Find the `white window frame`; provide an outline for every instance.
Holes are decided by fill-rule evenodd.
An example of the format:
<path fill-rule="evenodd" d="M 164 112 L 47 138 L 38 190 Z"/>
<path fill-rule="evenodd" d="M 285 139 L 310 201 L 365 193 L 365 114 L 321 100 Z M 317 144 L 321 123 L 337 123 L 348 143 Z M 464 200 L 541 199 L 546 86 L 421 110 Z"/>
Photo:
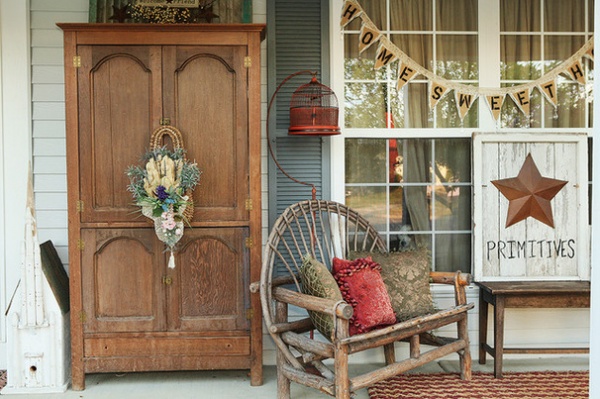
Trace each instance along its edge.
<path fill-rule="evenodd" d="M 344 114 L 343 110 L 344 80 L 343 62 L 344 58 L 343 34 L 340 25 L 340 12 L 345 0 L 330 0 L 331 12 L 330 34 L 331 48 L 331 88 L 339 95 L 341 108 L 339 125 L 342 126 L 342 135 L 331 138 L 331 175 L 336 177 L 332 180 L 332 199 L 343 203 L 345 200 L 344 139 L 365 137 L 365 129 L 359 129 L 345 128 Z M 478 0 L 479 52 L 479 87 L 500 87 L 500 23 L 498 18 L 487 19 L 488 15 L 497 16 L 500 12 L 500 5 L 498 0 Z M 368 129 L 369 135 L 375 138 L 396 138 L 400 136 L 408 138 L 450 138 L 471 137 L 474 132 L 489 132 L 500 131 L 508 133 L 524 131 L 522 128 L 499 128 L 482 98 L 478 98 L 479 116 L 478 127 L 472 128 L 378 129 Z M 592 135 L 592 128 L 528 128 L 528 132 L 568 131 L 579 132 L 586 132 L 588 136 Z"/>
<path fill-rule="evenodd" d="M 4 313 L 20 276 L 21 266 L 21 249 L 24 238 L 24 220 L 26 204 L 28 175 L 31 162 L 31 135 L 30 44 L 30 8 L 29 1 L 0 0 L 0 135 L 2 142 L 0 153 L 0 213 L 0 251 L 3 255 L 0 262 L 0 308 L 2 312 L 0 319 L 0 354 L 6 353 L 6 333 L 7 321 Z M 0 368 L 6 368 L 6 356 L 0 356 Z"/>

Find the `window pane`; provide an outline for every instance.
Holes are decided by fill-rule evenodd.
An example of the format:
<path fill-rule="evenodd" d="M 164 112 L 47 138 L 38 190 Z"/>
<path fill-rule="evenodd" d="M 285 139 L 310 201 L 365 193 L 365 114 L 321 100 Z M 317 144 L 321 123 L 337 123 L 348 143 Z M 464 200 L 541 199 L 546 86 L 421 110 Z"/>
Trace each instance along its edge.
<path fill-rule="evenodd" d="M 455 97 L 455 92 L 452 91 L 448 94 L 444 95 L 435 107 L 436 121 L 436 127 L 443 127 L 453 128 L 458 127 L 470 127 L 474 128 L 478 126 L 478 99 L 474 101 L 470 109 L 465 116 L 461 122 L 461 120 L 457 109 L 457 105 Z"/>
<path fill-rule="evenodd" d="M 477 17 L 478 13 L 477 0 L 437 0 L 436 5 L 436 24 L 438 29 L 444 31 L 477 31 Z"/>
<path fill-rule="evenodd" d="M 387 88 L 387 84 L 369 83 L 347 83 L 345 89 L 345 126 L 351 128 L 386 128 L 386 123 L 387 101 L 388 97 L 386 92 Z"/>
<path fill-rule="evenodd" d="M 500 36 L 501 48 L 501 79 L 506 80 L 534 80 L 542 77 L 541 62 L 541 40 L 539 36 L 532 36 L 525 35 L 521 36 Z"/>
<path fill-rule="evenodd" d="M 557 96 L 559 102 L 559 106 L 555 107 L 546 101 L 544 102 L 545 110 L 545 127 L 585 127 L 585 109 L 587 105 L 585 94 L 585 87 L 577 83 L 560 78 L 558 81 Z"/>
<path fill-rule="evenodd" d="M 399 0 L 390 2 L 390 30 L 400 30 L 404 31 L 408 30 L 415 31 L 429 31 L 433 29 L 432 22 L 432 12 L 431 8 L 432 4 L 430 1 L 416 0 Z"/>
<path fill-rule="evenodd" d="M 390 142 L 390 159 L 396 159 L 403 172 L 402 178 L 404 182 L 413 183 L 429 183 L 432 181 L 431 174 L 431 145 L 430 140 L 424 139 L 395 139 L 396 148 L 393 147 L 393 141 Z"/>
<path fill-rule="evenodd" d="M 435 270 L 442 271 L 454 272 L 459 270 L 464 271 L 471 271 L 471 234 L 437 234 L 435 237 Z"/>
<path fill-rule="evenodd" d="M 386 10 L 386 0 L 370 0 L 368 1 L 360 1 L 360 4 L 364 11 L 369 17 L 378 29 L 384 30 L 388 29 L 387 25 Z M 361 24 L 361 18 L 356 18 L 350 23 L 349 23 L 345 29 L 350 30 L 360 30 Z"/>
<path fill-rule="evenodd" d="M 471 190 L 469 186 L 455 185 L 457 186 L 440 185 L 436 185 L 435 192 L 435 231 L 471 230 Z"/>
<path fill-rule="evenodd" d="M 547 36 L 545 39 L 545 52 L 544 57 L 545 61 L 546 72 L 550 71 L 550 70 L 566 60 L 585 44 L 585 38 L 578 36 Z"/>
<path fill-rule="evenodd" d="M 571 0 L 567 1 L 563 0 L 544 0 L 544 30 L 548 32 L 557 32 L 578 31 L 580 32 L 585 30 L 585 0 Z"/>
<path fill-rule="evenodd" d="M 438 35 L 436 43 L 437 45 L 437 51 L 436 74 L 446 79 L 453 80 L 478 80 L 478 40 L 476 36 L 472 35 Z"/>
<path fill-rule="evenodd" d="M 371 223 L 372 223 L 377 230 L 386 230 L 387 225 L 386 188 L 384 187 L 368 187 L 346 186 L 346 204 L 350 207 L 358 212 Z"/>
<path fill-rule="evenodd" d="M 415 34 L 395 34 L 390 36 L 390 40 L 401 50 L 405 53 L 412 59 L 420 65 L 431 70 L 433 65 L 433 35 Z M 414 78 L 417 79 L 422 78 L 422 76 L 418 75 Z"/>
<path fill-rule="evenodd" d="M 377 43 L 373 44 L 361 53 L 359 54 L 359 35 L 346 35 L 344 43 L 345 47 L 345 79 L 352 80 L 368 80 L 383 79 L 385 76 L 385 67 L 377 71 L 374 68 L 376 56 Z"/>
<path fill-rule="evenodd" d="M 500 30 L 504 32 L 539 32 L 541 27 L 540 16 L 540 0 L 500 0 Z"/>
<path fill-rule="evenodd" d="M 418 83 L 410 82 L 402 88 L 400 93 L 397 92 L 395 87 L 391 87 L 392 96 L 391 100 L 392 106 L 393 126 L 389 127 L 402 128 L 422 128 L 433 127 L 433 110 L 429 109 L 428 96 L 428 87 L 426 82 Z"/>
<path fill-rule="evenodd" d="M 436 181 L 445 184 L 457 182 L 470 182 L 471 178 L 471 170 L 470 166 L 471 152 L 471 144 L 470 139 L 450 139 L 446 140 L 435 140 L 435 167 Z"/>
<path fill-rule="evenodd" d="M 346 162 L 345 160 L 346 179 L 346 183 L 386 183 L 386 151 L 385 147 L 386 143 L 386 139 L 347 139 L 345 142 Z"/>
<path fill-rule="evenodd" d="M 502 108 L 501 119 L 501 123 L 502 127 L 511 128 L 519 128 L 526 127 L 537 128 L 541 127 L 542 119 L 542 109 L 546 101 L 537 89 L 530 92 L 530 111 L 529 115 L 524 114 L 515 103 L 510 96 L 507 96 Z"/>

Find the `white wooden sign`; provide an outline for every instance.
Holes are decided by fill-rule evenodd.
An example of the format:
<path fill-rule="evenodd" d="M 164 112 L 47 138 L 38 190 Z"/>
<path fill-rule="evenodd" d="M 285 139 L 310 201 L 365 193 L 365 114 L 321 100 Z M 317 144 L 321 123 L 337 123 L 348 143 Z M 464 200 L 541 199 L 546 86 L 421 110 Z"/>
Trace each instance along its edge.
<path fill-rule="evenodd" d="M 474 276 L 477 281 L 558 280 L 590 280 L 590 275 L 588 195 L 588 168 L 587 135 L 576 133 L 476 133 L 473 138 L 474 230 Z M 565 185 L 549 195 L 538 188 L 541 182 L 548 184 L 556 181 L 551 179 L 566 181 Z M 539 207 L 537 200 L 548 209 L 548 201 L 539 196 L 548 197 L 553 224 L 530 208 Z M 516 191 L 527 191 L 532 187 L 539 192 L 528 197 L 534 202 L 527 202 L 522 195 L 511 195 Z M 537 177 L 533 183 L 523 185 L 520 179 L 531 177 L 531 160 L 536 165 L 532 167 Z M 516 186 L 502 191 L 497 186 L 503 183 Z"/>

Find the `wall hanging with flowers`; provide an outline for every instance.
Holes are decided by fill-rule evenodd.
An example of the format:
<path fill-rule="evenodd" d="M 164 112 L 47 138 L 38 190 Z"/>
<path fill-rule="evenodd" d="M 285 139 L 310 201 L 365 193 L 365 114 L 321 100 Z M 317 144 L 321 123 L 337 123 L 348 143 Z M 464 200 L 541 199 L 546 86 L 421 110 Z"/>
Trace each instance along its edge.
<path fill-rule="evenodd" d="M 126 173 L 131 181 L 127 188 L 131 193 L 142 214 L 153 221 L 156 234 L 159 239 L 166 244 L 170 253 L 168 268 L 175 268 L 175 262 L 173 253 L 175 246 L 183 235 L 185 224 L 190 224 L 193 214 L 193 202 L 192 197 L 193 191 L 199 182 L 201 173 L 195 162 L 190 162 L 186 159 L 181 132 L 173 126 L 162 126 L 153 132 L 150 142 L 150 149 L 143 157 L 144 167 L 138 166 L 130 166 Z M 164 142 L 165 137 L 170 137 L 172 144 L 173 150 L 168 149 Z"/>

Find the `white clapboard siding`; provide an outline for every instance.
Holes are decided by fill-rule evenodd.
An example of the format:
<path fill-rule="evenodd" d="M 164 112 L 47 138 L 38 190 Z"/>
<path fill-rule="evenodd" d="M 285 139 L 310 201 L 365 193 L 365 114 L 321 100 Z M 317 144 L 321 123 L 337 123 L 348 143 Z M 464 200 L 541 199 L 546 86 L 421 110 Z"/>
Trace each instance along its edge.
<path fill-rule="evenodd" d="M 63 51 L 62 47 L 34 47 L 32 50 L 32 65 L 63 65 Z"/>
<path fill-rule="evenodd" d="M 66 157 L 57 155 L 58 156 L 37 156 L 36 161 L 34 165 L 34 173 L 39 175 L 48 174 L 66 174 Z M 34 139 L 34 144 L 38 141 Z"/>
<path fill-rule="evenodd" d="M 66 156 L 66 140 L 62 138 L 41 138 L 39 139 L 35 139 L 34 142 L 33 154 L 35 157 L 40 156 L 47 156 L 54 157 L 59 156 L 63 157 Z"/>
<path fill-rule="evenodd" d="M 48 210 L 67 211 L 67 202 L 66 197 L 61 193 L 44 192 L 40 193 L 36 193 L 35 196 L 36 209 L 39 210 L 50 211 Z"/>
<path fill-rule="evenodd" d="M 34 120 L 32 125 L 34 138 L 66 138 L 66 129 L 64 120 Z"/>
<path fill-rule="evenodd" d="M 56 248 L 62 262 L 68 270 L 68 253 L 66 159 L 63 48 L 63 33 L 56 25 L 57 22 L 88 22 L 88 0 L 31 0 L 31 49 L 33 164 L 38 230 L 41 242 L 51 240 Z"/>
<path fill-rule="evenodd" d="M 473 146 L 474 162 L 474 272 L 476 280 L 516 280 L 589 279 L 589 238 L 587 170 L 587 138 L 585 134 L 569 133 L 561 134 L 541 133 L 489 134 L 475 134 Z M 551 227 L 531 217 L 506 228 L 509 202 L 490 181 L 517 177 L 529 153 L 542 176 L 568 182 L 551 201 L 551 205 L 555 228 Z M 522 245 L 519 250 L 515 243 Z"/>
<path fill-rule="evenodd" d="M 33 85 L 32 100 L 35 102 L 64 102 L 65 98 L 64 89 L 64 84 L 38 84 Z"/>

